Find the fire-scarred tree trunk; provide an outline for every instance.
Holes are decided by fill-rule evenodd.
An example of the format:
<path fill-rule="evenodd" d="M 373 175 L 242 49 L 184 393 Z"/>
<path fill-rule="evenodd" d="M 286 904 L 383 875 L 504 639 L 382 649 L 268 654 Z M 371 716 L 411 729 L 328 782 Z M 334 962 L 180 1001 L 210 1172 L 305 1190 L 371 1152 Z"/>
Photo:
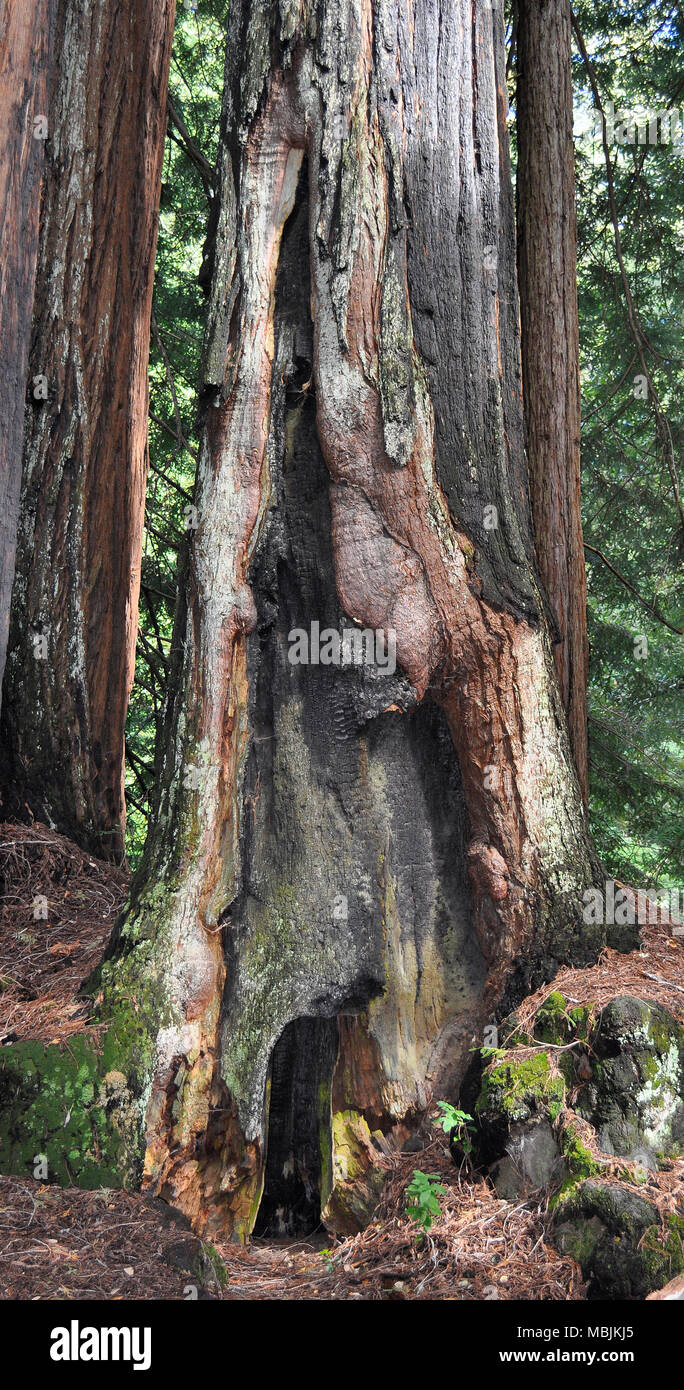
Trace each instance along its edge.
<path fill-rule="evenodd" d="M 9 629 L 10 598 L 14 571 L 20 491 L 24 408 L 32 307 L 38 247 L 40 191 L 43 166 L 44 134 L 40 122 L 46 116 L 49 57 L 54 0 L 5 0 L 0 15 L 0 243 L 3 247 L 0 274 L 0 534 L 0 686 L 4 671 Z"/>
<path fill-rule="evenodd" d="M 519 0 L 517 34 L 517 111 L 518 157 L 517 188 L 518 262 L 521 310 L 523 385 L 531 498 L 537 561 L 557 628 L 554 652 L 575 762 L 584 797 L 588 797 L 588 767 L 586 702 L 588 651 L 586 616 L 586 576 L 582 535 L 580 483 L 580 406 L 576 228 L 571 61 L 571 0 Z"/>
<path fill-rule="evenodd" d="M 153 272 L 166 111 L 166 96 L 175 0 L 137 0 L 121 8 L 99 0 L 61 0 L 58 6 L 50 96 L 30 377 L 43 379 L 31 390 L 26 420 L 20 522 L 4 700 L 4 812 L 22 814 L 26 807 L 92 851 L 116 860 L 124 853 L 124 723 L 134 664 L 146 471 L 147 373 Z"/>
<path fill-rule="evenodd" d="M 234 0 L 230 13 L 217 229 L 203 391 L 205 416 L 196 495 L 198 520 L 181 589 L 172 695 L 159 765 L 159 800 L 142 868 L 100 977 L 104 1016 L 132 1039 L 131 1074 L 141 1094 L 146 1183 L 188 1212 L 197 1226 L 244 1236 L 254 1225 L 266 1180 L 263 1215 L 294 1226 L 308 1202 L 339 1230 L 350 1227 L 368 1207 L 354 1180 L 367 1166 L 373 1130 L 395 1143 L 408 1133 L 434 1094 L 454 1093 L 484 1023 L 562 960 L 593 959 L 602 930 L 583 924 L 582 891 L 600 878 L 572 760 L 534 566 L 523 437 L 513 208 L 507 149 L 502 14 L 484 0 L 441 7 L 436 0 Z M 396 637 L 397 673 L 379 658 L 365 665 L 292 664 L 291 632 L 316 625 L 341 631 L 359 626 Z"/>

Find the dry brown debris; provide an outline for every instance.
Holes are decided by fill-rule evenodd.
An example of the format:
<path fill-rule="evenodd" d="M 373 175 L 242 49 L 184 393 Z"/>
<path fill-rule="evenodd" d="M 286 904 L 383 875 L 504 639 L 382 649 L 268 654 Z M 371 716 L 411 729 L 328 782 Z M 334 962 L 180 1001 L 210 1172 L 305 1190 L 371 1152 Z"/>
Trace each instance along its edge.
<path fill-rule="evenodd" d="M 545 1197 L 513 1203 L 498 1199 L 485 1178 L 456 1169 L 444 1141 L 436 1140 L 422 1154 L 398 1157 L 394 1162 L 395 1172 L 387 1186 L 373 1224 L 356 1236 L 344 1240 L 328 1252 L 330 1268 L 325 1281 L 316 1280 L 317 1292 L 301 1295 L 315 1297 L 383 1299 L 388 1298 L 477 1301 L 488 1300 L 581 1300 L 586 1296 L 581 1274 L 574 1260 L 561 1254 L 546 1242 L 547 1215 Z M 440 1199 L 442 1217 L 418 1240 L 416 1226 L 405 1217 L 405 1191 L 415 1168 L 438 1175 L 446 1190 Z"/>
<path fill-rule="evenodd" d="M 552 981 L 525 999 L 516 1011 L 516 1029 L 520 1032 L 531 1032 L 534 1017 L 552 992 L 560 992 L 570 1005 L 596 1005 L 596 1012 L 617 996 L 628 995 L 660 1004 L 667 1008 L 678 1021 L 684 1022 L 684 937 L 670 935 L 666 924 L 655 921 L 641 928 L 641 948 L 626 955 L 606 947 L 596 965 L 582 969 L 562 967 Z"/>
<path fill-rule="evenodd" d="M 0 824 L 0 1043 L 30 1038 L 49 1043 L 62 1041 L 87 1026 L 88 1006 L 76 998 L 81 981 L 96 966 L 126 895 L 129 877 L 126 871 L 89 856 L 64 837 L 40 825 Z M 41 896 L 47 900 L 47 921 L 39 917 Z"/>
<path fill-rule="evenodd" d="M 298 1242 L 254 1242 L 250 1247 L 219 1246 L 229 1276 L 224 1290 L 198 1288 L 196 1276 L 167 1262 L 172 1249 L 193 1238 L 170 1226 L 162 1204 L 143 1195 L 103 1190 L 92 1192 L 59 1188 L 19 1178 L 0 1178 L 0 1299 L 150 1299 L 181 1300 L 198 1295 L 234 1301 L 363 1300 L 580 1300 L 585 1294 L 578 1266 L 546 1243 L 544 1207 L 533 1202 L 514 1204 L 498 1200 L 485 1180 L 458 1174 L 441 1139 L 422 1154 L 395 1158 L 395 1171 L 374 1222 L 363 1232 L 321 1250 L 326 1234 Z M 442 1218 L 418 1241 L 416 1226 L 405 1216 L 405 1190 L 417 1161 L 424 1170 L 439 1174 L 447 1191 L 441 1198 Z"/>
<path fill-rule="evenodd" d="M 109 1300 L 138 1299 L 184 1299 L 184 1288 L 193 1281 L 189 1273 L 167 1266 L 162 1256 L 173 1235 L 158 1209 L 159 1205 L 139 1195 L 103 1189 L 93 1192 L 65 1189 L 22 1178 L 0 1177 L 0 1296 L 4 1299 L 34 1300 L 89 1299 Z"/>

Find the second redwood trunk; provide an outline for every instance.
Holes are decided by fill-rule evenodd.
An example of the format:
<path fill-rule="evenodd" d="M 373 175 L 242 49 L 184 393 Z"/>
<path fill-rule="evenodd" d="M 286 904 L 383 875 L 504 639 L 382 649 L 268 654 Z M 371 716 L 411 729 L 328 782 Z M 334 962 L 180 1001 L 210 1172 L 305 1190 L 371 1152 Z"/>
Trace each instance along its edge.
<path fill-rule="evenodd" d="M 518 208 L 518 263 L 521 311 L 523 386 L 532 509 L 538 565 L 557 627 L 555 657 L 577 771 L 585 800 L 588 793 L 586 710 L 588 651 L 586 624 L 586 580 L 581 524 L 579 343 L 576 274 L 576 231 L 571 64 L 571 14 L 569 0 L 519 0 L 517 112 L 518 148 L 517 200 Z"/>
<path fill-rule="evenodd" d="M 25 432 L 20 523 L 3 712 L 3 741 L 8 752 L 2 801 L 6 814 L 34 813 L 93 852 L 117 860 L 124 850 L 124 723 L 134 666 L 147 457 L 147 363 L 167 85 L 176 0 L 136 0 L 122 9 L 100 0 L 61 0 L 57 16 L 30 370 L 40 384 L 31 394 Z"/>

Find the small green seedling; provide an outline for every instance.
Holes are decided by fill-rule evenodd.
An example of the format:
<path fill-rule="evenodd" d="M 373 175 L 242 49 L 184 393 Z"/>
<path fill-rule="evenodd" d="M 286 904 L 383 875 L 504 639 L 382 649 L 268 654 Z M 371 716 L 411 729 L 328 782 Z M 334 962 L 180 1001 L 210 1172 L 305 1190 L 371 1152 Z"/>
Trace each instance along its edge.
<path fill-rule="evenodd" d="M 422 1227 L 422 1231 L 415 1239 L 422 1240 L 422 1233 L 429 1230 L 441 1213 L 439 1198 L 447 1189 L 440 1183 L 437 1175 L 424 1173 L 419 1170 L 414 1170 L 413 1177 L 406 1190 L 406 1201 L 405 1210 L 408 1217 Z"/>
<path fill-rule="evenodd" d="M 468 1154 L 472 1151 L 473 1145 L 468 1131 L 474 1129 L 473 1117 L 469 1114 L 444 1101 L 439 1101 L 437 1107 L 441 1113 L 437 1121 L 443 1130 L 445 1134 L 449 1135 L 454 1142 L 459 1142 L 464 1153 Z"/>

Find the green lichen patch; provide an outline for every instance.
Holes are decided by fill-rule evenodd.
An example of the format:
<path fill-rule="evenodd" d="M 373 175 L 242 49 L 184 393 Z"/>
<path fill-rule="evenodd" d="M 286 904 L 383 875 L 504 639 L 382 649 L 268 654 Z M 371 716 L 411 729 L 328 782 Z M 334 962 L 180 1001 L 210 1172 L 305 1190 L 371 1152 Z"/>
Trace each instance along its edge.
<path fill-rule="evenodd" d="M 577 1110 L 596 1127 L 601 1148 L 609 1153 L 625 1157 L 637 1157 L 644 1152 L 652 1166 L 662 1156 L 673 1156 L 684 1152 L 684 1029 L 666 1009 L 656 1003 L 627 996 L 614 998 L 604 1009 L 593 1040 L 592 1076 L 579 1094 Z"/>

